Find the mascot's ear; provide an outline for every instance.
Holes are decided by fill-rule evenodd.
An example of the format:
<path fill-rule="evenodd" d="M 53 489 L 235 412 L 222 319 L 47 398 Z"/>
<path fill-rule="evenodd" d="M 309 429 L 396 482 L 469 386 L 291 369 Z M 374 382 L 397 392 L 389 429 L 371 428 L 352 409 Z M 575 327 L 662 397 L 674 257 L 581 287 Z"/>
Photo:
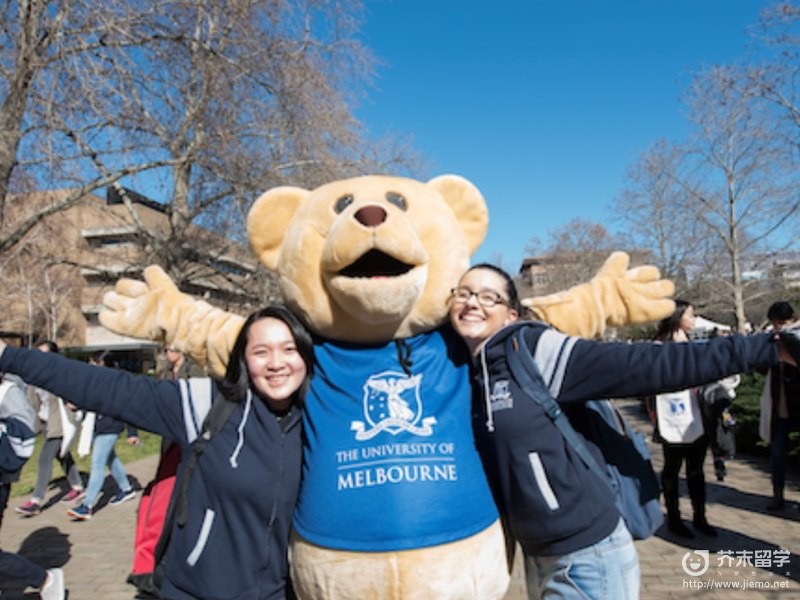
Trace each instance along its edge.
<path fill-rule="evenodd" d="M 438 191 L 455 214 L 469 246 L 471 255 L 478 248 L 483 241 L 488 229 L 488 212 L 483 196 L 475 186 L 464 178 L 454 175 L 443 175 L 430 180 L 427 184 Z"/>
<path fill-rule="evenodd" d="M 247 220 L 247 231 L 251 248 L 262 264 L 273 271 L 277 268 L 281 247 L 290 222 L 305 199 L 310 195 L 310 191 L 300 188 L 287 186 L 275 188 L 266 192 L 259 197 L 250 209 Z"/>

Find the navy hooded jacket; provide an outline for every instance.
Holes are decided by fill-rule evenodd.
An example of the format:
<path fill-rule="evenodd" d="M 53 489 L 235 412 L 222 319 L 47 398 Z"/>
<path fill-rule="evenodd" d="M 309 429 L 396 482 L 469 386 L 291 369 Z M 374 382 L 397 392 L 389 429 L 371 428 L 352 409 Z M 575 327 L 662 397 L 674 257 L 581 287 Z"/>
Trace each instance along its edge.
<path fill-rule="evenodd" d="M 480 351 L 473 414 L 476 442 L 501 511 L 509 521 L 512 532 L 528 555 L 559 556 L 591 546 L 611 534 L 620 518 L 608 485 L 586 466 L 543 410 L 530 396 L 530 391 L 521 389 L 511 375 L 506 356 L 505 342 L 518 324 L 503 329 L 489 339 Z M 707 343 L 652 344 L 600 343 L 567 336 L 539 323 L 532 323 L 525 329 L 526 341 L 547 387 L 536 392 L 553 395 L 567 414 L 583 410 L 583 402 L 594 399 L 631 397 L 682 389 L 777 362 L 777 350 L 768 335 L 720 337 Z M 603 459 L 596 447 L 588 443 L 598 463 L 604 465 Z"/>
<path fill-rule="evenodd" d="M 223 428 L 208 444 L 192 475 L 188 491 L 188 520 L 184 527 L 175 524 L 164 560 L 166 579 L 162 587 L 162 596 L 169 600 L 209 599 L 218 600 L 277 600 L 285 597 L 288 574 L 287 550 L 292 517 L 299 487 L 302 449 L 300 413 L 296 408 L 281 419 L 269 410 L 264 402 L 250 395 L 237 407 Z M 53 354 L 8 347 L 0 358 L 0 370 L 17 374 L 30 383 L 71 399 L 83 408 L 110 415 L 139 428 L 157 433 L 182 444 L 184 461 L 192 454 L 188 447 L 201 431 L 203 420 L 211 405 L 211 394 L 181 394 L 181 387 L 186 381 L 159 381 L 117 370 L 98 368 Z M 210 380 L 192 380 L 195 391 L 203 385 L 210 392 Z"/>

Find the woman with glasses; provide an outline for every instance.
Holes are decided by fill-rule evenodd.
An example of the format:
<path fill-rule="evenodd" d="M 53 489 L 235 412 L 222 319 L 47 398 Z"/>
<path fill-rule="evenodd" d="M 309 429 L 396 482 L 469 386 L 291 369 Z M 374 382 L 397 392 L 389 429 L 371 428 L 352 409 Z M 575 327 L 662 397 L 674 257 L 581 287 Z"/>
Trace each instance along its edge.
<path fill-rule="evenodd" d="M 578 456 L 534 398 L 533 394 L 552 394 L 579 432 L 585 400 L 635 396 L 707 382 L 760 365 L 777 363 L 778 350 L 769 335 L 723 337 L 704 345 L 678 344 L 658 345 L 647 342 L 632 344 L 594 342 L 566 336 L 541 323 L 533 323 L 522 332 L 547 389 L 523 389 L 512 377 L 506 356 L 506 342 L 513 329 L 505 327 L 519 319 L 522 312 L 515 286 L 509 275 L 495 266 L 481 263 L 468 270 L 452 293 L 450 312 L 451 325 L 463 339 L 473 357 L 474 389 L 473 416 L 477 446 L 501 512 L 524 553 L 529 598 L 638 598 L 639 586 L 639 563 L 634 543 L 615 505 L 610 488 Z M 601 466 L 603 457 L 592 444 L 587 444 Z"/>

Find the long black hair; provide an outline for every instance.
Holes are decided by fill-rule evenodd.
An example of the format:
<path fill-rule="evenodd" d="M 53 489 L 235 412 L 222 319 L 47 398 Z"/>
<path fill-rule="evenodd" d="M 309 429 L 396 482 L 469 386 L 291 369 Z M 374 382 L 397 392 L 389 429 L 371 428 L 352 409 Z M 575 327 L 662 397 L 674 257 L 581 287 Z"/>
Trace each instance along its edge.
<path fill-rule="evenodd" d="M 688 301 L 680 299 L 675 299 L 675 309 L 672 315 L 661 320 L 658 325 L 654 340 L 665 341 L 672 341 L 674 334 L 680 327 L 680 323 L 685 312 L 692 305 Z"/>
<path fill-rule="evenodd" d="M 516 285 L 510 275 L 503 269 L 495 265 L 488 263 L 479 263 L 470 267 L 465 273 L 480 269 L 492 271 L 502 278 L 505 283 L 505 292 L 508 297 L 508 307 L 515 311 L 521 316 L 527 313 L 523 308 L 520 302 Z"/>
<path fill-rule="evenodd" d="M 284 304 L 274 304 L 253 312 L 247 317 L 238 335 L 231 351 L 225 375 L 219 383 L 220 390 L 229 401 L 242 402 L 251 386 L 245 355 L 249 332 L 254 323 L 265 318 L 275 318 L 286 324 L 293 338 L 299 353 L 306 366 L 306 375 L 301 385 L 295 394 L 295 404 L 301 404 L 308 389 L 313 371 L 314 359 L 313 342 L 310 334 L 298 318 Z"/>

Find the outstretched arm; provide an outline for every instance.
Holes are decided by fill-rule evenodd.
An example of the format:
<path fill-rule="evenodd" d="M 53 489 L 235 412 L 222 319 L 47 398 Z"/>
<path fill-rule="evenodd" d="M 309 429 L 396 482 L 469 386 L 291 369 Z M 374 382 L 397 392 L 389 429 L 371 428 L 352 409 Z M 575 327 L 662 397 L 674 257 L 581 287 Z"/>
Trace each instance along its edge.
<path fill-rule="evenodd" d="M 207 368 L 211 374 L 220 377 L 224 376 L 230 352 L 244 320 L 241 316 L 223 311 L 203 301 L 195 299 L 179 291 L 167 274 L 159 266 L 151 266 L 144 270 L 144 282 L 127 279 L 120 280 L 113 291 L 106 294 L 104 298 L 105 307 L 100 316 L 101 324 L 112 331 L 137 338 L 164 341 L 191 357 L 195 362 Z"/>
<path fill-rule="evenodd" d="M 100 368 L 53 353 L 43 352 L 22 348 L 10 348 L 0 341 L 0 370 L 17 375 L 26 382 L 72 400 L 82 408 L 108 415 L 148 431 L 154 432 L 180 442 L 191 441 L 190 433 L 196 435 L 197 424 L 203 420 L 186 419 L 192 412 L 185 406 L 177 381 L 159 381 L 147 376 L 134 374 L 123 370 Z"/>
<path fill-rule="evenodd" d="M 585 338 L 601 337 L 607 326 L 617 326 L 655 321 L 670 315 L 674 310 L 674 303 L 671 297 L 674 292 L 674 285 L 670 281 L 661 279 L 658 269 L 652 266 L 645 266 L 629 269 L 629 255 L 623 252 L 613 252 L 597 274 L 590 282 L 578 285 L 568 290 L 547 296 L 524 299 L 522 303 L 539 318 L 565 333 Z"/>
<path fill-rule="evenodd" d="M 568 336 L 549 328 L 544 328 L 539 332 L 530 327 L 527 341 L 538 367 L 552 394 L 559 402 L 565 403 L 600 398 L 612 398 L 644 396 L 706 384 L 736 373 L 746 372 L 756 367 L 774 365 L 777 361 L 791 359 L 784 351 L 785 342 L 767 334 L 722 336 L 708 342 L 687 342 L 660 344 L 649 342 L 628 343 L 591 341 Z"/>

